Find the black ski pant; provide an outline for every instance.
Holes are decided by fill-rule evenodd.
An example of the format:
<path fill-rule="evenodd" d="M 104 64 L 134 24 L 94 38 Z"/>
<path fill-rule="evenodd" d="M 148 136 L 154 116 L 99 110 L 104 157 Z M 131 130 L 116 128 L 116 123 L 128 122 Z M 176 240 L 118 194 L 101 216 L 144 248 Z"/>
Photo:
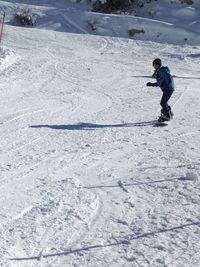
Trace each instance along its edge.
<path fill-rule="evenodd" d="M 163 91 L 163 94 L 161 99 L 160 104 L 162 108 L 161 113 L 168 117 L 170 117 L 170 114 L 171 108 L 168 104 L 168 102 L 173 93 L 173 91 L 169 90 L 171 91 Z"/>

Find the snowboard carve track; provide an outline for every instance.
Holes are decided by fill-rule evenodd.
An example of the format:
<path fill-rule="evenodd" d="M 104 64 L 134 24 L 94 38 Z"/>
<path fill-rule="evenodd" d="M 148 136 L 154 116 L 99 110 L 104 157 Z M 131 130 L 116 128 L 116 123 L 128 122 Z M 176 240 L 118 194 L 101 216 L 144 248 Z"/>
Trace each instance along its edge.
<path fill-rule="evenodd" d="M 2 124 L 5 124 L 18 120 L 27 116 L 29 116 L 33 114 L 40 113 L 45 111 L 47 110 L 40 109 L 42 110 L 37 110 L 30 112 L 24 113 L 18 116 L 16 116 L 8 120 L 2 122 Z"/>

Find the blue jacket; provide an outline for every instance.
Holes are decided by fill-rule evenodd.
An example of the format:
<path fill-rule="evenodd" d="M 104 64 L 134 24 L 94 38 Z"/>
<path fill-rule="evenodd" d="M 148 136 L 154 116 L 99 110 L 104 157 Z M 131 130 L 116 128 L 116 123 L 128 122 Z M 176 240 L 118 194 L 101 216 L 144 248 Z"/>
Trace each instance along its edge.
<path fill-rule="evenodd" d="M 157 70 L 155 74 L 157 82 L 152 84 L 154 86 L 159 86 L 163 92 L 166 91 L 173 91 L 175 90 L 174 81 L 172 76 L 168 67 L 165 67 L 163 66 Z"/>

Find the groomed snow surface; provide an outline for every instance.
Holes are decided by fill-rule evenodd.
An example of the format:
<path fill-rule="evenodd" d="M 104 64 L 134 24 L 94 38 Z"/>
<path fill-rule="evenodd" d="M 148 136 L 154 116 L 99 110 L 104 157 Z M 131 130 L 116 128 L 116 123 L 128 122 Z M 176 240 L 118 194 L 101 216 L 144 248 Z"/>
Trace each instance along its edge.
<path fill-rule="evenodd" d="M 200 267 L 200 210 L 199 206 L 200 194 L 199 174 L 200 170 L 200 108 L 200 77 L 199 73 L 200 45 L 181 45 L 89 35 L 30 28 L 24 28 L 6 25 L 3 48 L 0 54 L 0 104 L 1 108 L 0 119 L 0 256 L 0 266 L 9 267 L 55 266 L 60 267 Z M 159 88 L 146 88 L 146 82 L 153 81 L 150 77 L 153 71 L 151 61 L 158 56 L 163 59 L 163 64 L 169 66 L 175 78 L 176 90 L 170 101 L 175 117 L 167 126 L 157 127 L 155 121 L 160 112 L 160 103 L 161 92 Z"/>

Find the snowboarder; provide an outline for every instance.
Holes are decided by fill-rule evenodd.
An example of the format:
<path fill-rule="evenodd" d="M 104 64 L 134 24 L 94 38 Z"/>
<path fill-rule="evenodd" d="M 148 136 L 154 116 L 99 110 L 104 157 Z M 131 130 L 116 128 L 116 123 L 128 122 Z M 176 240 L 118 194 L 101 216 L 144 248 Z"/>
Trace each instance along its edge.
<path fill-rule="evenodd" d="M 156 78 L 157 82 L 153 83 L 149 82 L 145 85 L 148 86 L 159 86 L 161 89 L 163 93 L 162 96 L 160 103 L 161 107 L 162 107 L 161 111 L 161 115 L 158 120 L 160 122 L 168 121 L 173 118 L 173 113 L 170 106 L 169 107 L 168 102 L 173 93 L 175 89 L 174 84 L 173 77 L 171 76 L 169 68 L 167 67 L 162 66 L 162 62 L 161 59 L 157 58 L 152 63 L 155 70 L 154 74 L 151 76 L 154 78 Z"/>

